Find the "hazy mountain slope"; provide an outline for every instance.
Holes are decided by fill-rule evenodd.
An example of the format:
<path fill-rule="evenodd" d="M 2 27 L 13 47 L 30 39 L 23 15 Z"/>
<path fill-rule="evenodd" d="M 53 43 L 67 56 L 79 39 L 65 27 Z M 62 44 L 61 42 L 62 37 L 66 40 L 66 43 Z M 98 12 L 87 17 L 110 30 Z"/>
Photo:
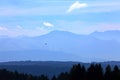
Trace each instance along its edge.
<path fill-rule="evenodd" d="M 75 60 L 73 61 L 82 60 L 88 61 L 99 60 L 120 60 L 119 58 L 120 54 L 120 43 L 115 39 L 117 38 L 111 39 L 100 39 L 98 34 L 98 37 L 92 35 L 96 33 L 94 33 L 90 35 L 80 35 L 74 34 L 70 32 L 62 31 L 54 31 L 45 35 L 36 37 L 30 37 L 12 38 L 1 38 L 0 41 L 0 49 L 1 53 L 0 55 L 3 56 L 4 56 L 5 53 L 5 56 L 10 54 L 14 55 L 15 59 L 19 59 L 20 57 L 20 60 L 24 60 L 25 58 L 29 60 L 29 59 L 36 60 L 36 59 L 32 57 L 35 56 L 39 61 L 39 59 L 42 60 L 45 55 L 44 61 L 47 57 L 50 58 L 52 60 L 71 60 L 69 61 Z M 20 55 L 23 55 L 18 58 L 16 58 Z M 39 55 L 37 56 L 33 55 L 35 54 Z M 101 34 L 103 34 L 102 31 Z M 12 60 L 12 55 L 11 58 Z M 27 56 L 29 57 L 24 57 Z M 115 35 L 114 33 L 113 35 Z M 112 35 L 112 32 L 111 33 Z M 81 59 L 78 59 L 79 58 Z"/>
<path fill-rule="evenodd" d="M 52 61 L 50 60 L 55 61 L 78 61 L 76 60 L 80 61 L 87 60 L 87 58 L 80 57 L 73 54 L 66 53 L 64 52 L 56 51 L 42 50 L 22 50 L 20 51 L 0 51 L 0 61 L 14 61 L 27 60 L 31 60 L 40 61 L 38 60 L 47 61 Z"/>
<path fill-rule="evenodd" d="M 91 34 L 90 35 L 96 38 L 104 40 L 115 40 L 120 42 L 120 31 L 118 30 L 113 30 L 115 31 L 111 31 L 99 32 L 95 32 Z"/>

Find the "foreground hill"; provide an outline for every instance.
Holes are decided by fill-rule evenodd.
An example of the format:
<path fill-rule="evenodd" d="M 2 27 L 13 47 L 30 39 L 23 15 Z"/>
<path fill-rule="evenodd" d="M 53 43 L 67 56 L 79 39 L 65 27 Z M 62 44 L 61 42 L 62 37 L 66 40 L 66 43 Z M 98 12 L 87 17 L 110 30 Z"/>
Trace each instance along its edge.
<path fill-rule="evenodd" d="M 64 62 L 60 61 L 62 62 L 58 61 L 14 61 L 12 62 L 1 62 L 0 65 L 0 69 L 6 69 L 11 71 L 15 71 L 15 70 L 21 73 L 25 73 L 35 75 L 39 75 L 43 74 L 48 76 L 51 77 L 54 75 L 57 75 L 61 73 L 62 72 L 68 72 L 74 64 L 76 64 L 80 63 L 80 64 L 85 66 L 87 68 L 89 67 L 91 63 L 74 62 Z M 102 64 L 103 70 L 109 63 L 113 69 L 113 66 L 118 65 L 119 68 L 120 66 L 120 62 L 114 61 L 110 62 L 100 62 L 101 66 Z"/>
<path fill-rule="evenodd" d="M 120 80 L 120 69 L 119 69 L 119 65 L 116 64 L 116 65 L 113 65 L 113 64 L 115 64 L 115 63 L 119 63 L 119 62 L 116 62 L 114 63 L 114 62 L 105 62 L 105 63 L 112 63 L 112 65 L 108 64 L 105 65 L 105 64 L 103 65 L 103 63 L 91 63 L 91 64 L 89 63 L 89 66 L 87 66 L 88 65 L 88 62 L 87 65 L 85 63 L 78 63 L 72 66 L 68 71 L 63 71 L 63 72 L 61 72 L 57 75 L 52 73 L 53 75 L 51 76 L 46 73 L 46 74 L 43 74 L 41 75 L 41 74 L 36 75 L 31 73 L 29 74 L 29 73 L 21 72 L 20 71 L 19 72 L 15 70 L 15 71 L 6 70 L 6 69 L 0 69 L 0 80 L 10 80 L 11 79 L 11 80 Z M 2 65 L 9 65 L 10 66 L 10 63 L 12 66 L 19 65 L 20 66 L 21 65 L 22 66 L 28 65 L 28 69 L 30 66 L 33 65 L 33 64 L 37 66 L 37 63 L 39 66 L 45 67 L 45 65 L 47 65 L 48 66 L 48 63 L 53 63 L 53 64 L 56 64 L 56 62 L 31 62 L 32 61 L 22 62 L 22 61 L 21 62 L 6 62 L 6 63 L 1 63 Z M 59 65 L 59 64 L 70 63 L 70 62 L 57 62 L 57 65 Z M 36 69 L 31 68 L 32 71 Z M 52 66 L 50 66 L 50 69 L 52 69 Z M 45 71 L 50 70 L 46 68 L 46 70 Z M 36 70 L 37 71 L 40 69 Z M 44 65 L 44 66 L 42 66 L 42 65 Z M 47 63 L 47 64 L 44 64 Z M 42 63 L 40 64 L 40 63 Z M 43 64 L 41 65 L 41 64 Z M 16 66 L 16 67 L 18 67 Z M 111 67 L 111 66 L 113 66 Z M 73 62 L 72 62 L 73 63 Z M 37 68 L 37 67 L 36 67 Z M 43 68 L 44 69 L 44 68 Z M 49 71 L 48 71 L 49 72 Z M 53 72 L 53 71 L 52 72 Z"/>
<path fill-rule="evenodd" d="M 70 70 L 70 69 L 73 65 L 79 63 L 77 62 L 64 62 L 50 61 L 15 61 L 13 62 L 6 62 L 0 63 L 0 69 L 6 69 L 11 71 L 15 71 L 16 70 L 21 73 L 25 73 L 35 75 L 42 75 L 43 74 L 48 76 L 51 77 L 54 75 L 57 75 L 61 73 L 61 72 L 65 72 Z"/>

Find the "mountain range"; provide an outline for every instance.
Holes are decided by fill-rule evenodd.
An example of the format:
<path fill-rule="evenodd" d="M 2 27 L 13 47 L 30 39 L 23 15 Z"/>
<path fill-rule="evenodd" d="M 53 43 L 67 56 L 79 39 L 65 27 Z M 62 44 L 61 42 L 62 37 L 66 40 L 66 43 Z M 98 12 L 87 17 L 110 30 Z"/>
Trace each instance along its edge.
<path fill-rule="evenodd" d="M 23 60 L 41 60 L 46 61 L 50 60 L 55 61 L 86 61 L 84 62 L 96 61 L 115 60 L 120 60 L 120 38 L 120 31 L 115 31 L 114 29 L 114 31 L 96 32 L 94 32 L 88 35 L 80 35 L 65 31 L 53 31 L 47 34 L 41 36 L 33 37 L 13 37 L 15 38 L 7 37 L 0 37 L 0 61 L 13 61 L 18 60 L 16 61 Z"/>

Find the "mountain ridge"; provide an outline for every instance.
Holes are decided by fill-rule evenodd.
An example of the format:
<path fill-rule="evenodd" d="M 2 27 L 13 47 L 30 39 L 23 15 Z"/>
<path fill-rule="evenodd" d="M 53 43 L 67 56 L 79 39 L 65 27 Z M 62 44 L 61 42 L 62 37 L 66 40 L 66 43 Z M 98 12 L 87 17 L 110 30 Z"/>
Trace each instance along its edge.
<path fill-rule="evenodd" d="M 69 32 L 63 31 L 54 31 L 47 34 L 41 36 L 35 37 L 29 37 L 13 38 L 1 39 L 0 37 L 0 52 L 1 57 L 4 57 L 9 60 L 12 60 L 8 57 L 6 58 L 6 56 L 2 54 L 4 54 L 8 55 L 11 54 L 15 57 L 17 58 L 19 56 L 21 59 L 22 60 L 24 60 L 24 58 L 22 59 L 22 57 L 26 56 L 26 53 L 28 57 L 31 57 L 35 55 L 34 53 L 37 53 L 38 56 L 36 56 L 38 60 L 40 56 L 46 55 L 50 56 L 49 53 L 54 53 L 51 55 L 54 55 L 60 59 L 60 57 L 62 61 L 63 57 L 62 59 L 63 56 L 65 60 L 70 60 L 70 59 L 75 61 L 79 60 L 91 61 L 99 59 L 98 60 L 98 61 L 103 60 L 119 60 L 119 56 L 120 51 L 119 46 L 120 48 L 120 42 L 116 40 L 110 39 L 100 39 L 99 36 L 100 35 L 96 36 L 97 35 L 96 33 L 88 35 L 80 35 Z M 50 60 L 54 60 L 54 56 L 50 58 L 52 59 Z M 71 57 L 76 56 L 78 57 L 78 58 L 74 57 L 74 58 Z M 34 60 L 34 58 L 29 58 L 32 60 Z M 19 55 L 22 53 L 22 54 L 20 57 Z M 57 54 L 58 52 L 59 56 L 55 54 Z M 83 58 L 81 59 L 77 59 L 79 58 Z M 71 55 L 68 57 L 66 56 Z M 117 39 L 116 37 L 115 39 Z M 102 35 L 102 32 L 101 33 Z M 21 52 L 22 51 L 24 52 Z M 45 52 L 42 52 L 43 51 Z M 84 59 L 85 58 L 87 59 Z"/>

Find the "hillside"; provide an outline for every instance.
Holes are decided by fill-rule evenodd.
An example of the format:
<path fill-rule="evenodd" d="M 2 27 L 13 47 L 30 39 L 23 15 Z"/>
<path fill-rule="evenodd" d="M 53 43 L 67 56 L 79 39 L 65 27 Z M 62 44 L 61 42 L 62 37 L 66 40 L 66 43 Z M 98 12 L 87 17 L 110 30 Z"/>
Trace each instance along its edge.
<path fill-rule="evenodd" d="M 83 65 L 87 68 L 89 67 L 91 63 L 74 62 L 69 62 L 57 61 L 14 61 L 10 62 L 1 62 L 0 65 L 0 69 L 6 69 L 11 71 L 15 71 L 16 70 L 21 73 L 25 73 L 35 75 L 39 75 L 43 74 L 48 76 L 51 77 L 54 75 L 57 75 L 61 73 L 62 72 L 68 72 L 74 64 L 78 64 L 79 63 Z M 100 63 L 103 67 L 104 68 L 109 64 L 110 64 L 112 68 L 116 65 L 118 65 L 119 68 L 120 66 L 120 62 L 115 61 L 112 61 L 108 62 L 100 62 Z M 93 63 L 97 63 L 99 62 L 95 62 Z"/>

